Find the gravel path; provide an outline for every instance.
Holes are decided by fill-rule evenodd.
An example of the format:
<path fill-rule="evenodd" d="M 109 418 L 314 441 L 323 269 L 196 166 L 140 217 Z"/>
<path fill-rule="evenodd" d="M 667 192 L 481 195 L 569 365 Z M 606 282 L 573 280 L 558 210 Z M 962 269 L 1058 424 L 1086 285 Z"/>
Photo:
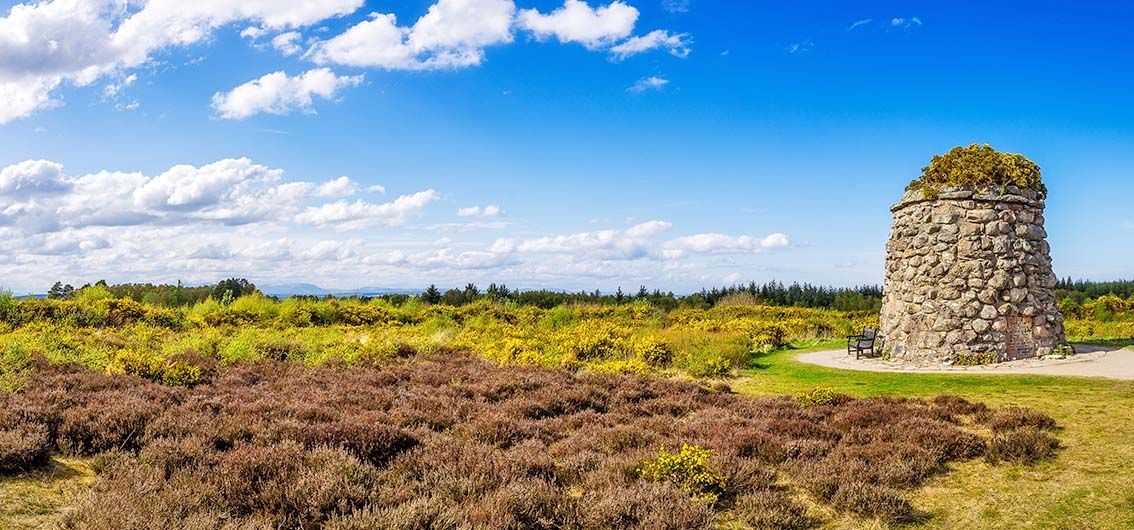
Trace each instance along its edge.
<path fill-rule="evenodd" d="M 1027 359 L 983 366 L 906 365 L 877 359 L 856 359 L 844 350 L 823 351 L 802 354 L 796 357 L 802 362 L 833 368 L 865 371 L 919 373 L 998 374 L 1028 374 L 1070 376 L 1101 377 L 1117 379 L 1134 379 L 1134 350 L 1126 349 L 1116 350 L 1108 348 L 1084 346 L 1076 346 L 1077 351 L 1081 352 L 1069 358 L 1056 360 Z"/>

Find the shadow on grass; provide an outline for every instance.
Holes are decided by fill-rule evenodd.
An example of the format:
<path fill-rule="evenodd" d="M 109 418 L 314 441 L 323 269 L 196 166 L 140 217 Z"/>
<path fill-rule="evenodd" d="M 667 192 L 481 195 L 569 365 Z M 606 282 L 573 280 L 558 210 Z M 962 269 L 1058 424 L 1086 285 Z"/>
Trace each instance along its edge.
<path fill-rule="evenodd" d="M 32 470 L 13 473 L 4 476 L 0 476 L 0 481 L 5 480 L 23 480 L 47 483 L 64 480 L 76 479 L 84 476 L 84 472 L 70 463 L 62 461 L 57 458 L 52 458 L 46 466 Z"/>

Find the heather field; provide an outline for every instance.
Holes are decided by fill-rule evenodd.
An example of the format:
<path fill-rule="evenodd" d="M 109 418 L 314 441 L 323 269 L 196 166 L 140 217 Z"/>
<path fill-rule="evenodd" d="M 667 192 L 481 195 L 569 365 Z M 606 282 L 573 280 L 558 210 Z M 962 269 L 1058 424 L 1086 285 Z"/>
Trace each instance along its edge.
<path fill-rule="evenodd" d="M 820 390 L 787 397 L 744 398 L 734 395 L 727 385 L 672 381 L 631 375 L 580 374 L 537 368 L 499 368 L 480 360 L 453 354 L 394 360 L 376 368 L 263 361 L 208 371 L 194 388 L 175 388 L 124 375 L 105 375 L 75 366 L 34 366 L 22 392 L 6 395 L 0 423 L 4 429 L 4 470 L 10 472 L 44 465 L 52 453 L 88 458 L 98 477 L 92 488 L 73 497 L 59 523 L 65 528 L 705 528 L 810 528 L 822 522 L 824 513 L 847 514 L 897 523 L 916 522 L 928 516 L 907 501 L 908 492 L 948 469 L 949 463 L 984 458 L 987 462 L 1029 464 L 1052 456 L 1059 444 L 1053 418 L 1025 408 L 990 408 L 949 395 L 930 399 L 856 398 Z"/>
<path fill-rule="evenodd" d="M 460 306 L 379 300 L 273 300 L 253 294 L 221 304 L 210 299 L 187 307 L 169 308 L 123 299 L 3 300 L 0 432 L 0 528 L 725 528 L 1000 527 L 1124 528 L 1134 523 L 1123 483 L 1134 478 L 1125 463 L 1134 456 L 1134 434 L 1121 419 L 1134 411 L 1134 388 L 1128 382 L 1025 376 L 972 376 L 852 373 L 800 364 L 793 357 L 804 348 L 838 348 L 837 337 L 872 323 L 871 312 L 775 307 L 733 299 L 708 308 L 578 304 L 542 308 L 481 300 Z M 1126 308 L 1108 318 L 1070 320 L 1068 329 L 1090 329 L 1093 341 L 1128 342 Z"/>

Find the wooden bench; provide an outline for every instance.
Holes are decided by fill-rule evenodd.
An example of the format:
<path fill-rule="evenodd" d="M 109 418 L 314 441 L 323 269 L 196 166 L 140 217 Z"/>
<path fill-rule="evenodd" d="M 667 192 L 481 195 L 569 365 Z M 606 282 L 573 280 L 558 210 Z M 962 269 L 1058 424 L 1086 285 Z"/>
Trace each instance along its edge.
<path fill-rule="evenodd" d="M 875 329 L 865 328 L 861 335 L 847 336 L 847 343 L 848 355 L 854 352 L 857 360 L 864 352 L 868 352 L 871 357 L 875 356 L 875 344 L 877 337 L 877 333 Z"/>

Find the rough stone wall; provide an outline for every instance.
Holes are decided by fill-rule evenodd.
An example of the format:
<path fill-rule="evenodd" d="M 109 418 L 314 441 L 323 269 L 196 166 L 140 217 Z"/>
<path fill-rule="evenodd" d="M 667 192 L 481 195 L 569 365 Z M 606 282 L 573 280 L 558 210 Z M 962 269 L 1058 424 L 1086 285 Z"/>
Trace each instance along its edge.
<path fill-rule="evenodd" d="M 1044 202 L 1036 192 L 1009 187 L 1001 193 L 976 192 L 968 189 L 944 189 L 935 200 L 926 199 L 922 191 L 908 191 L 892 209 L 894 218 L 887 253 L 884 296 L 879 333 L 884 337 L 883 347 L 892 358 L 917 362 L 936 362 L 986 359 L 1000 361 L 1046 355 L 1063 342 L 1063 320 L 1053 293 L 1055 282 L 1043 218 Z"/>

